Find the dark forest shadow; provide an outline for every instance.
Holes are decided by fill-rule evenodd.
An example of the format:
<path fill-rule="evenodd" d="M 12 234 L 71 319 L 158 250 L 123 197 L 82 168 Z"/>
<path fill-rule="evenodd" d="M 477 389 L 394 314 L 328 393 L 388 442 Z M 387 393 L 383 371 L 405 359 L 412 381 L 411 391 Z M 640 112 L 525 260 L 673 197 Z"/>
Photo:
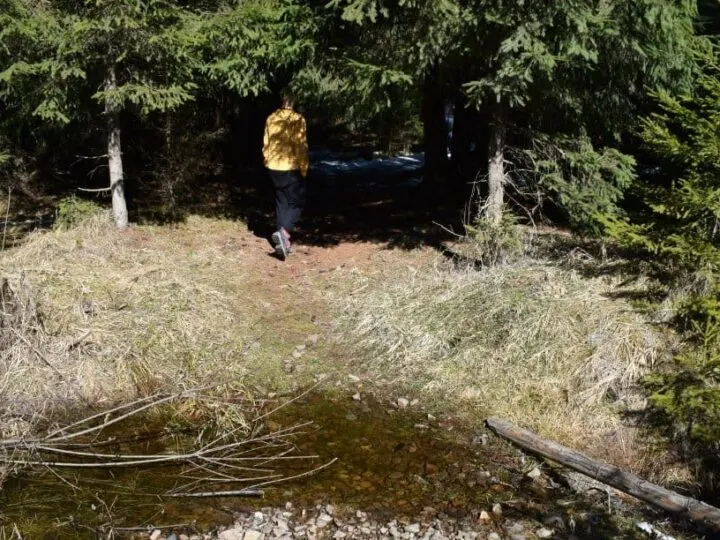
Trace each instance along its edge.
<path fill-rule="evenodd" d="M 422 168 L 380 175 L 361 171 L 341 172 L 330 175 L 311 170 L 307 181 L 308 191 L 307 203 L 294 237 L 301 244 L 313 246 L 328 247 L 347 242 L 369 242 L 385 244 L 389 248 L 411 249 L 427 246 L 442 250 L 444 242 L 453 236 L 435 223 L 462 230 L 461 218 L 464 201 L 463 189 L 451 189 L 447 186 L 430 187 L 422 183 Z M 214 177 L 199 179 L 188 190 L 193 194 L 182 204 L 170 209 L 149 190 L 138 196 L 131 206 L 137 209 L 136 219 L 141 222 L 166 223 L 180 222 L 190 214 L 243 221 L 256 236 L 268 239 L 274 230 L 275 210 L 272 185 L 266 171 L 259 167 L 242 169 L 237 172 Z"/>

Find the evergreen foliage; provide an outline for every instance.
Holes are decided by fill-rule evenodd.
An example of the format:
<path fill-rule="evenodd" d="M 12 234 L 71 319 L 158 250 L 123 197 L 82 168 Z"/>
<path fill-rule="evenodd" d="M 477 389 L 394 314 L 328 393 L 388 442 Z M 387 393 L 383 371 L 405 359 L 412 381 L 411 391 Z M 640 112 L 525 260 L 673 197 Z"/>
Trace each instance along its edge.
<path fill-rule="evenodd" d="M 639 212 L 628 218 L 602 216 L 611 237 L 630 247 L 647 251 L 668 277 L 667 287 L 686 291 L 679 297 L 677 322 L 687 337 L 687 346 L 676 357 L 675 370 L 655 375 L 649 380 L 653 404 L 668 417 L 688 442 L 711 446 L 713 451 L 704 457 L 713 457 L 720 443 L 720 319 L 720 188 L 720 134 L 717 128 L 720 117 L 720 73 L 716 65 L 710 65 L 699 79 L 694 93 L 677 96 L 659 90 L 654 95 L 661 109 L 641 121 L 641 136 L 648 148 L 661 160 L 662 168 L 673 177 L 666 183 L 651 179 L 639 186 L 639 195 L 645 204 L 644 212 Z"/>

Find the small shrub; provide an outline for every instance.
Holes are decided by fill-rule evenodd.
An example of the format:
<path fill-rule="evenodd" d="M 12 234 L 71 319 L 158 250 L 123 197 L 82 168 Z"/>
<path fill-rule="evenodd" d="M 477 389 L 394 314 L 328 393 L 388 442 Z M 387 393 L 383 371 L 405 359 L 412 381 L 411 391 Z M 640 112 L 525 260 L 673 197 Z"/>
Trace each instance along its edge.
<path fill-rule="evenodd" d="M 99 219 L 102 220 L 107 217 L 107 210 L 95 203 L 72 196 L 63 199 L 59 202 L 56 213 L 55 228 L 59 230 L 65 230 L 77 227 Z"/>
<path fill-rule="evenodd" d="M 495 225 L 481 218 L 476 220 L 472 225 L 465 225 L 466 232 L 470 241 L 476 259 L 486 266 L 492 266 L 504 263 L 516 258 L 522 253 L 524 245 L 522 232 L 515 216 L 509 212 L 505 212 L 500 224 Z"/>

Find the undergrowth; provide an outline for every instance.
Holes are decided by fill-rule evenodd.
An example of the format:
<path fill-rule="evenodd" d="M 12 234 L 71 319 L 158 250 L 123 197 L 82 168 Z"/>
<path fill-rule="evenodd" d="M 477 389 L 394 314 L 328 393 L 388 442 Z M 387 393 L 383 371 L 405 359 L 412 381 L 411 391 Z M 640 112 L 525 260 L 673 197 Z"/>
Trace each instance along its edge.
<path fill-rule="evenodd" d="M 278 339 L 269 331 L 268 318 L 284 321 L 275 314 L 274 300 L 257 291 L 258 279 L 246 262 L 247 255 L 234 239 L 248 232 L 241 224 L 193 217 L 180 227 L 138 227 L 121 234 L 111 228 L 106 212 L 96 212 L 92 207 L 69 202 L 61 212 L 64 220 L 77 225 L 31 235 L 20 247 L 0 253 L 0 275 L 3 307 L 0 322 L 0 437 L 19 437 L 31 431 L 38 422 L 80 409 L 104 407 L 163 389 L 174 389 L 221 381 L 241 385 L 249 372 L 257 384 L 281 383 L 283 353 L 288 356 L 296 342 Z M 313 332 L 299 322 L 286 326 L 286 340 Z"/>
<path fill-rule="evenodd" d="M 624 412 L 642 409 L 645 405 L 639 382 L 665 353 L 668 338 L 655 330 L 627 301 L 609 298 L 619 287 L 615 280 L 586 277 L 548 262 L 521 260 L 511 264 L 479 270 L 443 262 L 398 273 L 385 270 L 355 274 L 347 294 L 336 295 L 333 301 L 342 314 L 338 332 L 341 342 L 356 349 L 366 369 L 379 371 L 386 378 L 476 409 L 483 415 L 497 415 L 538 431 L 545 436 L 637 470 L 651 469 L 658 474 L 671 474 L 658 468 L 647 446 L 633 444 L 638 432 L 622 420 Z"/>

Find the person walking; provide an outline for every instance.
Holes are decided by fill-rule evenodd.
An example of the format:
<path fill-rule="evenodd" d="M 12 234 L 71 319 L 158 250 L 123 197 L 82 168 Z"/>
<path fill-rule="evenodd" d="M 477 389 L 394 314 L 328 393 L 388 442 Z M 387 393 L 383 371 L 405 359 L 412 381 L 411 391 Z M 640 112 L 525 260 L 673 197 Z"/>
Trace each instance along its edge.
<path fill-rule="evenodd" d="M 285 95 L 282 100 L 282 105 L 267 118 L 265 127 L 263 149 L 264 160 L 274 187 L 276 208 L 276 229 L 271 238 L 276 254 L 280 259 L 285 260 L 291 252 L 291 233 L 302 213 L 306 197 L 306 180 L 309 164 L 306 124 L 304 117 L 293 109 L 293 103 L 290 97 Z"/>

